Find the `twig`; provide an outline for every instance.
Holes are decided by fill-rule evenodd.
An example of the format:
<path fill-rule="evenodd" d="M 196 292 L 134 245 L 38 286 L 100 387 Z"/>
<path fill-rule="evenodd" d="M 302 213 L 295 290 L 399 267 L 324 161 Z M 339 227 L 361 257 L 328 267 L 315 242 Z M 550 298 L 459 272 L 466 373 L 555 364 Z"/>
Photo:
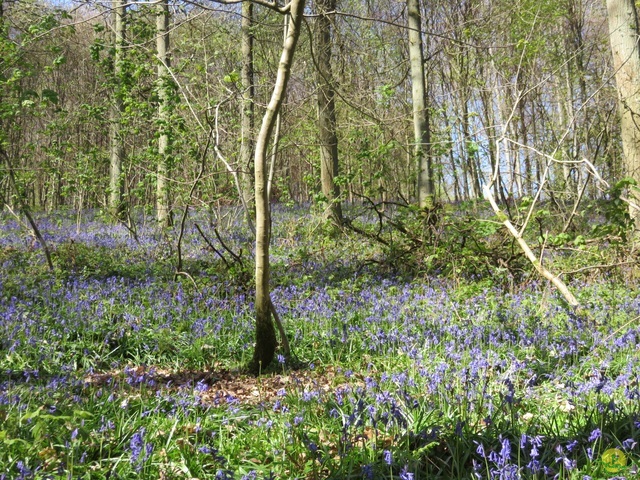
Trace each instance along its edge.
<path fill-rule="evenodd" d="M 184 276 L 188 278 L 192 282 L 195 289 L 198 294 L 200 293 L 196 283 L 192 276 L 188 273 L 184 271 L 176 271 L 174 275 L 175 276 Z"/>
<path fill-rule="evenodd" d="M 191 186 L 181 220 L 180 226 L 180 230 L 177 243 L 178 264 L 176 270 L 176 277 L 182 269 L 182 240 L 184 236 L 186 220 L 188 214 L 189 204 L 193 196 L 195 189 L 203 175 L 205 168 L 205 161 L 211 142 L 211 135 L 212 131 L 210 130 L 208 135 L 206 144 L 201 156 L 201 164 L 198 173 Z"/>
<path fill-rule="evenodd" d="M 214 227 L 214 232 L 218 240 L 226 251 L 233 257 L 235 262 L 243 266 L 243 262 L 240 256 L 236 254 L 228 247 L 227 246 L 222 239 L 217 229 L 217 227 Z"/>
<path fill-rule="evenodd" d="M 578 197 L 575 201 L 572 211 L 563 228 L 561 233 L 566 233 L 572 222 L 577 213 L 578 208 L 581 202 L 585 192 L 588 184 L 591 177 L 591 172 L 587 171 L 587 177 L 580 192 Z"/>
<path fill-rule="evenodd" d="M 215 248 L 215 247 L 206 236 L 203 232 L 200 227 L 196 222 L 195 224 L 194 224 L 197 230 L 209 247 L 220 257 L 225 264 L 227 268 L 230 266 L 228 262 L 222 253 Z"/>
<path fill-rule="evenodd" d="M 21 210 L 27 219 L 31 227 L 33 233 L 42 247 L 44 252 L 49 269 L 52 273 L 54 270 L 54 266 L 51 258 L 51 254 L 48 245 L 44 239 L 36 223 L 29 210 L 29 208 L 26 202 L 22 197 L 20 190 L 18 189 L 12 164 L 8 154 L 6 153 L 4 149 L 0 147 L 0 155 L 4 158 L 8 168 L 9 180 L 12 187 L 21 206 Z"/>
<path fill-rule="evenodd" d="M 569 275 L 593 269 L 605 269 L 617 267 L 627 265 L 631 265 L 636 264 L 636 261 L 626 261 L 612 264 L 596 265 L 584 267 L 575 270 L 564 272 L 562 272 L 558 275 Z"/>
<path fill-rule="evenodd" d="M 15 219 L 24 229 L 29 231 L 30 230 L 30 226 L 25 223 L 20 217 L 11 207 L 9 204 L 5 204 L 6 208 L 9 212 Z M 28 232 L 36 239 L 38 238 L 34 235 L 33 231 Z"/>

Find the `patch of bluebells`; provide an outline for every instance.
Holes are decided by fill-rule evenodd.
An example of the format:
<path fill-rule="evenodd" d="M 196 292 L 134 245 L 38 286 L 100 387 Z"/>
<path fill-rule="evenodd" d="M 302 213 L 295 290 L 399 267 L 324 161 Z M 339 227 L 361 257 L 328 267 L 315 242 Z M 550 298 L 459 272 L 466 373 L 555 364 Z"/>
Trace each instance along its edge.
<path fill-rule="evenodd" d="M 151 457 L 154 447 L 152 443 L 146 441 L 145 438 L 146 428 L 141 426 L 132 436 L 129 443 L 130 459 L 132 466 L 136 472 L 140 473 L 147 460 Z"/>
<path fill-rule="evenodd" d="M 292 426 L 287 430 L 313 428 L 310 412 L 325 411 L 323 419 L 336 428 L 345 447 L 340 453 L 356 451 L 365 428 L 372 428 L 382 438 L 408 438 L 417 446 L 450 439 L 470 443 L 469 432 L 482 439 L 472 457 L 478 471 L 493 478 L 516 478 L 577 470 L 586 461 L 596 461 L 610 435 L 607 422 L 596 422 L 585 431 L 562 430 L 556 438 L 539 436 L 533 424 L 529 431 L 521 417 L 531 409 L 537 421 L 543 421 L 537 406 L 599 405 L 592 413 L 597 420 L 628 414 L 637 405 L 640 364 L 637 357 L 640 331 L 634 324 L 618 331 L 595 328 L 554 301 L 541 308 L 535 284 L 530 292 L 506 294 L 488 289 L 459 301 L 448 282 L 430 278 L 428 285 L 377 278 L 347 278 L 343 284 L 330 280 L 331 270 L 320 262 L 306 261 L 297 267 L 312 281 L 275 287 L 272 300 L 295 333 L 297 345 L 323 345 L 313 349 L 313 361 L 318 369 L 347 357 L 363 360 L 360 366 L 349 365 L 343 376 L 354 385 L 328 392 L 315 383 L 298 392 L 302 402 L 290 403 L 290 395 L 279 397 L 269 412 L 283 413 Z M 171 363 L 182 360 L 183 350 L 205 342 L 214 343 L 216 357 L 237 362 L 239 345 L 251 345 L 253 324 L 250 298 L 219 281 L 202 284 L 196 293 L 176 282 L 114 275 L 104 278 L 75 276 L 20 287 L 12 297 L 0 296 L 0 347 L 9 354 L 0 359 L 0 405 L 26 410 L 24 386 L 43 397 L 59 391 L 69 392 L 68 400 L 87 394 L 75 378 L 87 373 L 78 358 L 99 358 L 96 371 L 121 368 L 127 387 L 158 387 L 157 372 L 128 365 L 134 355 Z M 139 472 L 153 453 L 147 430 L 156 417 L 190 418 L 212 405 L 225 412 L 219 423 L 232 428 L 232 419 L 246 409 L 231 393 L 211 397 L 207 406 L 191 391 L 168 390 L 159 394 L 141 416 L 144 423 L 129 441 L 132 468 Z M 66 219 L 42 223 L 54 246 L 70 241 L 113 250 L 129 250 L 133 258 L 157 258 L 167 247 L 155 232 L 140 230 L 141 244 L 134 243 L 125 228 L 104 225 L 90 216 L 85 229 L 76 234 Z M 606 286 L 591 285 L 593 323 L 606 325 L 613 315 L 634 317 L 640 313 L 639 295 L 619 300 L 614 308 L 603 300 Z M 377 463 L 361 466 L 362 478 L 373 478 L 392 464 L 401 478 L 412 478 L 398 443 L 383 448 L 375 444 Z M 198 454 L 211 455 L 220 463 L 219 478 L 233 478 L 232 466 L 211 444 L 198 444 Z M 277 427 L 272 418 L 262 414 L 243 425 L 267 436 Z M 201 258 L 207 246 L 190 230 L 185 252 L 188 258 Z M 115 435 L 117 419 L 103 417 L 96 428 L 104 439 Z M 633 452 L 639 439 L 637 425 L 623 436 L 622 448 Z M 124 400 L 115 390 L 121 385 L 109 384 L 100 402 L 115 404 Z M 307 438 L 304 447 L 317 458 L 326 446 Z M 2 242 L 25 248 L 19 235 L 1 233 Z M 195 393 L 208 393 L 207 383 L 195 384 Z M 518 435 L 496 430 L 506 422 Z M 24 365 L 7 361 L 20 355 L 27 360 Z M 627 359 L 625 364 L 610 362 L 614 354 Z M 278 225 L 274 225 L 274 244 L 279 245 Z M 416 424 L 423 413 L 428 419 L 425 424 Z M 348 259 L 333 266 L 344 270 Z M 247 239 L 241 231 L 232 241 Z M 569 408 L 564 417 L 578 414 Z"/>

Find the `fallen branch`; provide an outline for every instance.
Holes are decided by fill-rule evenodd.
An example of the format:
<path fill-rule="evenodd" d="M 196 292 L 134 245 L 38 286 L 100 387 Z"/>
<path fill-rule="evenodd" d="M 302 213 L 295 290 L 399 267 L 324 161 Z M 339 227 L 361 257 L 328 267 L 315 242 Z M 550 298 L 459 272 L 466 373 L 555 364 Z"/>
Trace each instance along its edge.
<path fill-rule="evenodd" d="M 549 280 L 560 292 L 571 306 L 575 307 L 580 304 L 563 281 L 557 276 L 550 272 L 535 255 L 524 239 L 521 233 L 515 227 L 505 213 L 500 210 L 490 190 L 490 185 L 485 185 L 483 189 L 484 196 L 490 203 L 492 208 L 501 222 L 508 230 L 515 239 L 527 257 L 534 266 L 540 275 Z"/>

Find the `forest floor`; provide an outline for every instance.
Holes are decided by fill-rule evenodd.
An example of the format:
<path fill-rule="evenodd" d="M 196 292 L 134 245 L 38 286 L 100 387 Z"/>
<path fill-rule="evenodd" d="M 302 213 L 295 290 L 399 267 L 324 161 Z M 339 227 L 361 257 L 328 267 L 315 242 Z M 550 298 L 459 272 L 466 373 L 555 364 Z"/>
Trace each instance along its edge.
<path fill-rule="evenodd" d="M 315 479 L 636 478 L 640 464 L 640 292 L 631 267 L 580 270 L 585 260 L 563 252 L 548 267 L 581 272 L 564 278 L 581 304 L 574 310 L 525 264 L 488 270 L 484 249 L 476 258 L 448 256 L 440 274 L 426 268 L 409 273 L 406 254 L 350 232 L 332 233 L 316 215 L 280 207 L 274 214 L 272 249 L 272 299 L 288 335 L 295 357 L 280 355 L 258 378 L 245 373 L 254 342 L 251 240 L 236 212 L 209 219 L 189 220 L 181 246 L 182 270 L 176 276 L 178 231 L 157 232 L 150 219 L 136 218 L 135 239 L 131 228 L 106 222 L 94 212 L 45 214 L 36 218 L 51 250 L 55 270 L 49 273 L 42 250 L 23 227 L 8 216 L 0 221 L 0 430 L 0 479 L 62 478 Z M 402 247 L 428 247 L 411 236 Z"/>

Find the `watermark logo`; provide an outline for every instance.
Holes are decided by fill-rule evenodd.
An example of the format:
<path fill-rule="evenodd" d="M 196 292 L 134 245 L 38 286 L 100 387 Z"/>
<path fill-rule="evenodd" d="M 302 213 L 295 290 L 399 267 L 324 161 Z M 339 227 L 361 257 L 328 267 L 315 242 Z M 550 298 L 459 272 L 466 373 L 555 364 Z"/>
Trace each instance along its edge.
<path fill-rule="evenodd" d="M 625 454 L 620 450 L 616 448 L 607 449 L 602 455 L 601 459 L 603 470 L 608 473 L 616 474 L 623 470 L 627 464 L 627 458 Z"/>

